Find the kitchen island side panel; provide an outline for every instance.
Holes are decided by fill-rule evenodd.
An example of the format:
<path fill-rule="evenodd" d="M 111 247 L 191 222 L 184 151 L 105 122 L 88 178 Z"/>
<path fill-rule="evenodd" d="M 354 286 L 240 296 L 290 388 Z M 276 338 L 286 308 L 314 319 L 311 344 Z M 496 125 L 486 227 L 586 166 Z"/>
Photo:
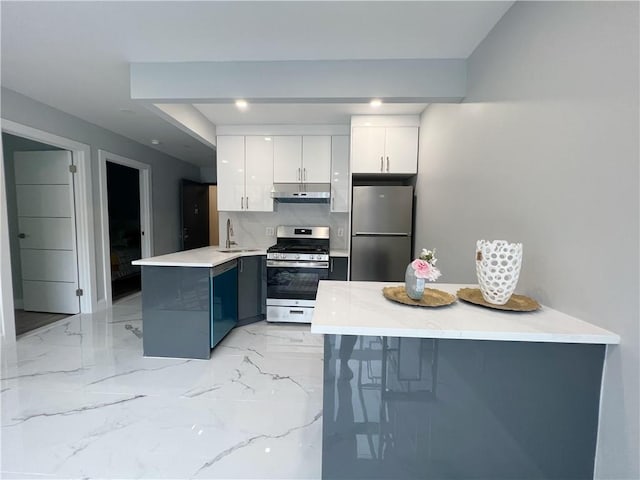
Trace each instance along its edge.
<path fill-rule="evenodd" d="M 325 335 L 322 479 L 540 479 L 578 479 L 593 478 L 601 383 L 606 346 L 597 344 L 578 344 Z"/>
<path fill-rule="evenodd" d="M 210 331 L 211 327 L 210 306 L 210 269 L 193 267 L 142 266 L 142 303 L 143 325 L 143 347 L 145 356 L 210 359 Z"/>

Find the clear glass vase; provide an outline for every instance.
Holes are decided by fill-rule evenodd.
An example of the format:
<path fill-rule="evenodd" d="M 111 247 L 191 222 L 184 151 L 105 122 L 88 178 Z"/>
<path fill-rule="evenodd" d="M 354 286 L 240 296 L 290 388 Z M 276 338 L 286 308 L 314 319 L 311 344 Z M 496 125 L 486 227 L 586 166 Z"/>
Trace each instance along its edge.
<path fill-rule="evenodd" d="M 405 275 L 405 289 L 407 294 L 411 299 L 418 300 L 422 298 L 425 288 L 426 280 L 421 278 L 416 277 L 415 271 L 410 263 L 407 267 Z"/>

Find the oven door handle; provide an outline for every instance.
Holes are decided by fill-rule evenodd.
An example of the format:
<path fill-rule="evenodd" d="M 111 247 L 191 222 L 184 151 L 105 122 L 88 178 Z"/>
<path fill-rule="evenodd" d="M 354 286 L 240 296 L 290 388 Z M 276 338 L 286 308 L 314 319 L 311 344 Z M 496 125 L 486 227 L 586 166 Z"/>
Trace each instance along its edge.
<path fill-rule="evenodd" d="M 267 260 L 267 267 L 280 267 L 303 268 L 308 268 L 329 269 L 329 261 L 321 262 L 303 262 L 285 261 Z"/>

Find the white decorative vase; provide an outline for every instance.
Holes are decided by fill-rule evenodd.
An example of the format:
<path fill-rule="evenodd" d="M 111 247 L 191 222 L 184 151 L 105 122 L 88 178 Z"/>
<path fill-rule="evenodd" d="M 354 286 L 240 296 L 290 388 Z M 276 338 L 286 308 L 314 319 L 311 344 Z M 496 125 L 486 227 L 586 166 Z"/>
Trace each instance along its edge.
<path fill-rule="evenodd" d="M 476 269 L 479 286 L 484 300 L 492 304 L 505 305 L 515 290 L 519 277 L 521 267 L 523 247 L 521 243 L 511 243 L 501 240 L 489 241 L 477 240 Z"/>

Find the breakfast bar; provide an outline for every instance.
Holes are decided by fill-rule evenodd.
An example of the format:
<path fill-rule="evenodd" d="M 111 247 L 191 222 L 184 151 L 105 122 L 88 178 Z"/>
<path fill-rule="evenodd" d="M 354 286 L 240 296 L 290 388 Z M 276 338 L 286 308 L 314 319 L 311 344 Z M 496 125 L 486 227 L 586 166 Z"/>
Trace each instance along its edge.
<path fill-rule="evenodd" d="M 325 335 L 322 478 L 449 479 L 487 478 L 498 479 L 528 478 L 571 479 L 593 478 L 602 379 L 607 346 L 620 343 L 618 335 L 545 306 L 534 312 L 508 312 L 459 301 L 440 308 L 422 308 L 395 303 L 383 297 L 382 289 L 390 283 L 321 281 L 310 331 Z M 434 288 L 453 294 L 467 285 L 433 284 Z"/>

